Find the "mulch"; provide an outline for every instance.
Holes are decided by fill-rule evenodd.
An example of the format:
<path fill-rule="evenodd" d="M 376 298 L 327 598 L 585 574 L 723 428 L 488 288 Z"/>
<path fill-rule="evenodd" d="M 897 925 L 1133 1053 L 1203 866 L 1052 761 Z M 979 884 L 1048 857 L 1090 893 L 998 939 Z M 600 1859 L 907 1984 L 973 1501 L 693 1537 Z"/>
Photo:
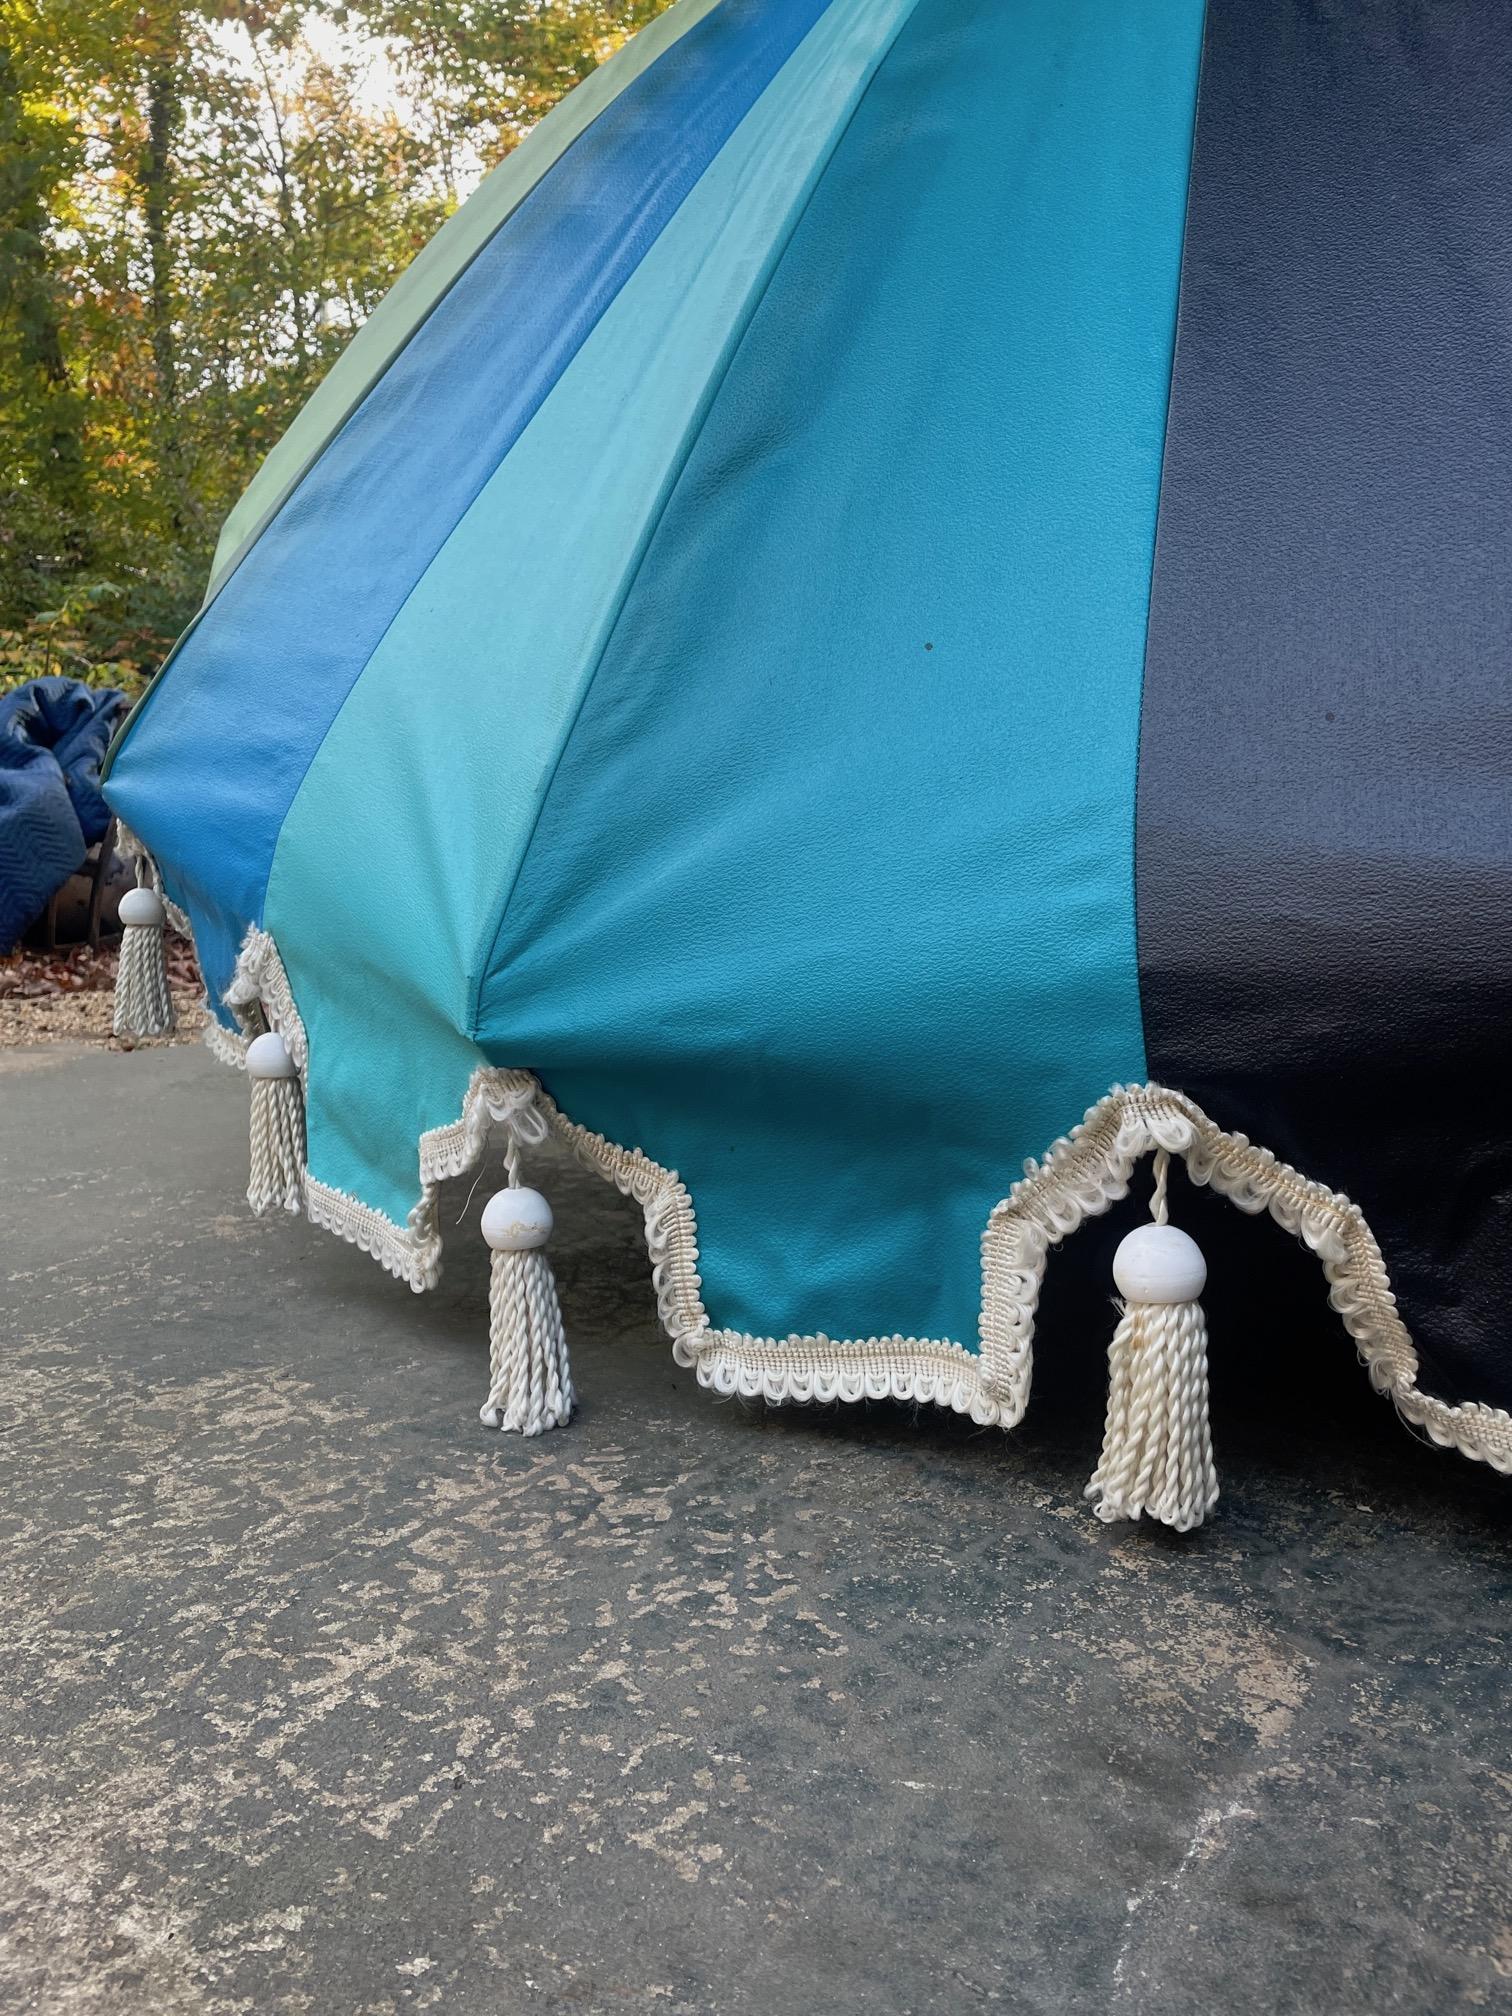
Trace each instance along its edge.
<path fill-rule="evenodd" d="M 26 1048 L 61 1042 L 85 1042 L 123 1049 L 194 1040 L 205 1025 L 201 982 L 191 945 L 170 932 L 164 942 L 178 1025 L 173 1037 L 119 1040 L 112 1032 L 113 998 L 119 942 L 94 949 L 81 945 L 50 952 L 24 947 L 0 959 L 0 1049 Z"/>
<path fill-rule="evenodd" d="M 0 959 L 0 999 L 39 1000 L 80 993 L 114 990 L 118 957 L 118 943 L 93 949 L 84 944 L 49 952 L 23 947 Z M 167 933 L 165 946 L 170 987 L 174 993 L 198 990 L 201 981 L 191 945 L 173 933 Z"/>

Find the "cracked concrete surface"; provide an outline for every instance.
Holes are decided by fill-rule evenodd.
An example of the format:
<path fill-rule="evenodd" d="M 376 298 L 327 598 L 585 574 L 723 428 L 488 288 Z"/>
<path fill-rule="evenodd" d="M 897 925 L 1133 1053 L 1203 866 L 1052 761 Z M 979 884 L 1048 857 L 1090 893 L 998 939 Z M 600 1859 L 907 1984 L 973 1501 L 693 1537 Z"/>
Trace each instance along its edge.
<path fill-rule="evenodd" d="M 659 1341 L 634 1215 L 610 1190 L 561 1164 L 544 1173 L 562 1221 L 555 1252 L 583 1409 L 572 1429 L 528 1443 L 483 1431 L 487 1265 L 466 1183 L 454 1188 L 446 1283 L 423 1300 L 304 1224 L 254 1222 L 245 1212 L 245 1084 L 193 1048 L 127 1056 L 63 1047 L 0 1054 L 0 1519 L 0 2008 L 25 2012 L 656 2012 L 656 2016 L 786 2016 L 786 2012 L 1356 2012 L 1512 2008 L 1512 1750 L 1506 1679 L 1509 1483 L 1415 1444 L 1371 1394 L 1325 1312 L 1275 1325 L 1263 1366 L 1212 1298 L 1221 1506 L 1191 1538 L 1098 1526 L 1079 1501 L 1098 1446 L 1109 1226 L 1052 1271 L 1034 1408 L 1014 1438 L 895 1408 L 770 1412 L 712 1400 Z M 1251 1226 L 1261 1279 L 1286 1277 L 1291 1249 Z M 1285 1402 L 1298 1379 L 1320 1399 L 1300 1430 Z"/>

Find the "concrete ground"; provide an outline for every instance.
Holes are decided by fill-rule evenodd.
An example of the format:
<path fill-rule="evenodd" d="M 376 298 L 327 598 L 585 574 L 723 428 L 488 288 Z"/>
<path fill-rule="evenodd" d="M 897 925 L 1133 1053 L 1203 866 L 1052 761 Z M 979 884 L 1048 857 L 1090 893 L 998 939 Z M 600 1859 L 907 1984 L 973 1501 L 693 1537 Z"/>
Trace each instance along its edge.
<path fill-rule="evenodd" d="M 1098 1447 L 1107 1268 L 1054 1267 L 1035 1407 L 1013 1438 L 898 1409 L 764 1412 L 703 1394 L 659 1339 L 633 1213 L 595 1179 L 553 1166 L 557 1261 L 583 1409 L 572 1429 L 528 1443 L 482 1430 L 487 1272 L 472 1199 L 437 1294 L 418 1300 L 357 1253 L 298 1223 L 258 1223 L 245 1212 L 245 1083 L 191 1047 L 126 1056 L 65 1046 L 0 1053 L 0 2009 L 25 2012 L 653 2012 L 658 2016 L 841 2016 L 841 2012 L 1434 2012 L 1512 2008 L 1512 1749 L 1507 1650 L 1511 1483 L 1416 1444 L 1368 1389 L 1332 1319 L 1277 1329 L 1266 1366 L 1230 1350 L 1214 1307 L 1215 1427 L 1225 1499 L 1196 1536 L 1100 1527 L 1079 1499 Z M 1293 1265 L 1286 1241 L 1256 1226 L 1256 1289 Z"/>

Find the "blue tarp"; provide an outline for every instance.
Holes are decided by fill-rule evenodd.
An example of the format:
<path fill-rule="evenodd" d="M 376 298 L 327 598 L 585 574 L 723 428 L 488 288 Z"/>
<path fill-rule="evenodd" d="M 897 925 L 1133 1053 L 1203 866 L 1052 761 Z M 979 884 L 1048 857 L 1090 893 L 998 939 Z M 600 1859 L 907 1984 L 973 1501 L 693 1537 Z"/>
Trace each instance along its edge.
<path fill-rule="evenodd" d="M 125 696 L 116 689 L 99 690 L 67 677 L 38 678 L 0 698 L 0 955 L 10 950 L 59 886 L 84 863 L 88 847 L 103 837 L 111 815 L 99 789 L 100 767 L 109 741 L 126 707 Z"/>

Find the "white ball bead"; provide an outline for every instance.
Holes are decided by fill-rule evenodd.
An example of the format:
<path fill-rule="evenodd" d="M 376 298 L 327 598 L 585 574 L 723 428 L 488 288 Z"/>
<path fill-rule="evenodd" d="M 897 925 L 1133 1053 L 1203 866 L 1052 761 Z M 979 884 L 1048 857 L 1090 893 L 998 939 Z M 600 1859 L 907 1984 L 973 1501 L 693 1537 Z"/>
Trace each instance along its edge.
<path fill-rule="evenodd" d="M 554 1220 L 549 1203 L 538 1191 L 526 1188 L 509 1188 L 495 1193 L 485 1205 L 482 1216 L 482 1230 L 487 1243 L 496 1251 L 526 1251 L 544 1246 L 550 1238 Z"/>
<path fill-rule="evenodd" d="M 1124 1238 L 1113 1257 L 1113 1275 L 1119 1291 L 1126 1301 L 1139 1304 L 1181 1304 L 1199 1299 L 1207 1279 L 1206 1263 L 1200 1248 L 1190 1236 L 1175 1226 L 1151 1223 L 1139 1227 Z"/>
<path fill-rule="evenodd" d="M 248 1077 L 254 1080 L 267 1081 L 294 1078 L 298 1073 L 282 1037 L 275 1032 L 267 1032 L 256 1037 L 248 1045 L 245 1061 Z"/>
<path fill-rule="evenodd" d="M 125 926 L 141 928 L 163 928 L 166 922 L 165 904 L 155 891 L 146 887 L 136 887 L 124 892 L 119 905 L 120 922 Z"/>

